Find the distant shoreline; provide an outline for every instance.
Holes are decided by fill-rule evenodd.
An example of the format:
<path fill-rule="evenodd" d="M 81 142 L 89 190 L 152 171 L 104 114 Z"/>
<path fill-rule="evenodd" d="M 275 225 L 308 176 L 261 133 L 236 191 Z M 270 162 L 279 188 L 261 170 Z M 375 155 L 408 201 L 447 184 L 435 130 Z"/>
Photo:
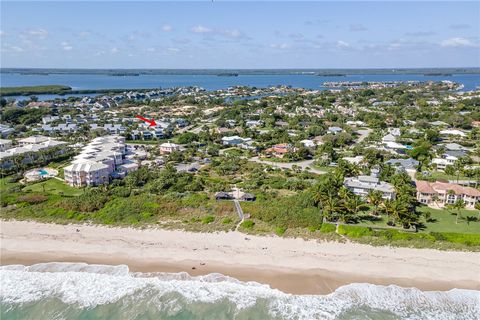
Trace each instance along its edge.
<path fill-rule="evenodd" d="M 405 287 L 414 287 L 424 290 L 449 290 L 455 288 L 480 290 L 480 283 L 477 272 L 480 268 L 480 254 L 469 252 L 451 252 L 426 249 L 375 247 L 360 244 L 310 241 L 272 237 L 252 236 L 236 232 L 220 233 L 196 233 L 158 229 L 113 228 L 85 225 L 60 225 L 21 221 L 0 221 L 1 244 L 1 265 L 20 264 L 28 265 L 45 262 L 82 262 L 113 265 L 126 264 L 132 271 L 145 272 L 187 272 L 192 275 L 220 273 L 245 281 L 254 281 L 267 284 L 284 292 L 298 294 L 324 294 L 332 292 L 338 287 L 351 283 L 370 283 L 384 285 L 394 284 Z"/>
<path fill-rule="evenodd" d="M 450 68 L 357 68 L 346 69 L 328 68 L 324 69 L 320 68 L 264 69 L 164 69 L 148 69 L 144 68 L 138 69 L 75 69 L 53 68 L 0 68 L 0 73 L 17 73 L 25 75 L 64 74 L 69 74 L 114 75 L 121 74 L 122 76 L 155 75 L 220 75 L 224 74 L 247 75 L 307 75 L 316 76 L 320 74 L 321 76 L 350 75 L 378 75 L 439 74 L 480 74 L 480 68 L 476 67 L 455 68 L 455 66 Z"/>

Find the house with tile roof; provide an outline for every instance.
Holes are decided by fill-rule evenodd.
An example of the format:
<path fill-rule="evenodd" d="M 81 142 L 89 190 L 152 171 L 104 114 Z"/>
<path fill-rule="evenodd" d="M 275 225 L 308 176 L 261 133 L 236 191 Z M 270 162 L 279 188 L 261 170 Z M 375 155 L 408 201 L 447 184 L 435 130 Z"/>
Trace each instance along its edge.
<path fill-rule="evenodd" d="M 480 202 L 480 190 L 471 187 L 467 187 L 452 183 L 448 183 L 436 181 L 437 182 L 420 181 L 416 181 L 417 195 L 417 200 L 422 203 L 432 207 L 442 207 L 453 204 L 458 200 L 461 199 L 465 202 L 465 209 L 474 209 L 476 203 Z"/>

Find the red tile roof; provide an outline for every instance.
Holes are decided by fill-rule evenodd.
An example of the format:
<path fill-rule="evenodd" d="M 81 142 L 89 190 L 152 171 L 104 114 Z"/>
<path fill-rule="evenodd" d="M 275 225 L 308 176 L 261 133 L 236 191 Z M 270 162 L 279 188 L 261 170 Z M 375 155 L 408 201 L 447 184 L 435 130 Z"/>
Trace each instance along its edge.
<path fill-rule="evenodd" d="M 430 183 L 426 181 L 417 181 L 416 183 L 418 191 L 422 193 L 432 194 L 437 193 L 445 193 L 451 190 L 457 195 L 461 195 L 462 194 L 467 195 L 473 197 L 480 197 L 480 190 L 470 187 L 464 187 L 460 185 L 451 183 L 437 182 Z"/>

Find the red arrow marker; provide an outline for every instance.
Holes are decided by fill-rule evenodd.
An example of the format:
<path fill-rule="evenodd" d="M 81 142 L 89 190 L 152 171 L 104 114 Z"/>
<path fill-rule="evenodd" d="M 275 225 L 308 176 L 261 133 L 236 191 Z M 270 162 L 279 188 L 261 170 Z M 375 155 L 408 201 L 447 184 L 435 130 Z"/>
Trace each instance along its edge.
<path fill-rule="evenodd" d="M 145 118 L 138 115 L 136 115 L 136 119 L 137 118 L 150 124 L 148 125 L 151 126 L 156 126 L 156 123 L 154 119 L 153 118 L 150 120 Z"/>

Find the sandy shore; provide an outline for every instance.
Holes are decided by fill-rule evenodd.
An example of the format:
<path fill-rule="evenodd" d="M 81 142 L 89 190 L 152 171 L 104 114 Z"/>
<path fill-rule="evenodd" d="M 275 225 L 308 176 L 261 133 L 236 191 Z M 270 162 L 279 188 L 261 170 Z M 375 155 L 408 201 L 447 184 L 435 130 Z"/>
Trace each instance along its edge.
<path fill-rule="evenodd" d="M 97 226 L 75 225 L 59 225 L 17 221 L 1 221 L 0 265 L 23 264 L 28 265 L 41 262 L 81 262 L 116 265 L 127 264 L 132 271 L 151 272 L 176 272 L 185 271 L 193 275 L 206 274 L 216 272 L 231 276 L 244 281 L 257 281 L 289 293 L 320 294 L 331 292 L 340 286 L 354 282 L 364 282 L 387 285 L 394 284 L 406 287 L 415 287 L 425 290 L 448 290 L 453 288 L 480 289 L 480 253 L 450 252 L 426 249 L 375 247 L 359 244 L 310 241 L 272 237 L 251 236 L 236 232 L 207 234 L 153 229 L 110 228 Z"/>

